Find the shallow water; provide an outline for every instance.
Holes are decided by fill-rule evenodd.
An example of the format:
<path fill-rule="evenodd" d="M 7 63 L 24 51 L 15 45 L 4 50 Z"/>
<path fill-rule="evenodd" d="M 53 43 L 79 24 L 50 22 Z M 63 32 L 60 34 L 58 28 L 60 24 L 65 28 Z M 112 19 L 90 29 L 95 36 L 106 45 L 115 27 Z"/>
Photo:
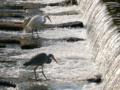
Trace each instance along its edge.
<path fill-rule="evenodd" d="M 6 44 L 7 46 L 6 48 L 2 48 L 1 51 L 2 51 L 0 60 L 11 61 L 18 61 L 13 63 L 7 64 L 9 63 L 0 63 L 1 65 L 0 76 L 5 78 L 7 77 L 8 78 L 14 82 L 16 82 L 18 86 L 17 85 L 18 90 L 40 90 L 40 85 L 47 86 L 45 87 L 49 90 L 101 90 L 101 84 L 92 83 L 88 83 L 88 82 L 84 80 L 91 77 L 94 77 L 94 75 L 98 74 L 97 67 L 94 62 L 91 61 L 91 50 L 89 47 L 89 41 L 87 40 L 86 29 L 77 27 L 77 28 L 59 28 L 55 27 L 57 28 L 52 28 L 46 29 L 41 31 L 40 29 L 38 32 L 39 36 L 43 38 L 49 39 L 50 40 L 42 41 L 42 47 L 28 50 L 22 50 L 19 46 L 18 44 L 11 45 Z M 29 68 L 23 66 L 23 63 L 27 61 L 32 57 L 39 53 L 48 53 L 46 54 L 52 53 L 55 57 L 59 63 L 57 65 L 54 61 L 50 64 L 45 64 L 44 70 L 45 74 L 50 80 L 46 81 L 45 80 L 45 79 L 41 73 L 38 73 L 41 71 L 41 67 L 37 70 L 38 74 L 38 76 L 41 81 L 35 81 L 34 77 L 33 68 L 29 69 Z M 50 16 L 53 24 L 57 24 L 74 21 L 80 21 L 82 20 L 82 16 L 83 15 L 80 14 L 76 15 Z M 0 36 L 2 35 L 6 35 L 18 37 L 17 36 L 25 35 L 27 38 L 31 37 L 31 33 L 27 33 L 23 34 L 20 30 L 20 32 L 10 31 L 0 31 Z M 85 39 L 85 41 L 71 42 L 67 42 L 63 40 L 57 40 L 60 38 L 64 38 L 66 37 L 76 37 Z M 60 7 L 53 7 L 47 6 L 52 9 L 48 12 L 54 13 L 52 12 L 57 13 L 57 9 L 53 11 L 53 8 L 57 8 L 60 9 Z M 14 88 L 7 88 L 7 90 L 14 90 Z M 48 20 L 46 24 L 51 24 Z M 47 11 L 48 7 L 43 10 Z M 52 2 L 55 0 L 50 0 L 48 1 Z M 0 87 L 4 90 L 5 87 Z M 36 41 L 41 42 L 39 39 Z M 66 9 L 67 7 L 69 11 L 69 9 L 67 6 Z M 38 2 L 37 0 L 35 1 Z"/>

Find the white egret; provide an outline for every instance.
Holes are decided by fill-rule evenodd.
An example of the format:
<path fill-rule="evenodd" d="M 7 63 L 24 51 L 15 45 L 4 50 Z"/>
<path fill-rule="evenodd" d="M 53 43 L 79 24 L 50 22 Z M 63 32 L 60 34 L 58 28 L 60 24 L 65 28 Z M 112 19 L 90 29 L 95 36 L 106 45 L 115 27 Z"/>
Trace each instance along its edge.
<path fill-rule="evenodd" d="M 51 20 L 49 16 L 47 15 L 46 15 L 43 17 L 39 15 L 34 15 L 36 16 L 32 17 L 30 21 L 28 22 L 27 27 L 32 29 L 32 39 L 33 37 L 33 31 L 36 31 L 38 38 L 39 36 L 37 30 L 37 28 L 44 24 L 46 22 L 46 18 L 48 18 L 51 23 Z"/>

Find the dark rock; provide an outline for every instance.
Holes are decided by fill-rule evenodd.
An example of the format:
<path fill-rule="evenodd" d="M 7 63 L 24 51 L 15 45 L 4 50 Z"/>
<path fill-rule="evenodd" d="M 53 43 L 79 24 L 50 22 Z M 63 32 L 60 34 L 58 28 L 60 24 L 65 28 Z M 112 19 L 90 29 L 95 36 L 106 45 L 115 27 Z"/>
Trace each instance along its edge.
<path fill-rule="evenodd" d="M 120 2 L 119 0 L 102 0 L 105 2 Z"/>
<path fill-rule="evenodd" d="M 23 30 L 23 25 L 21 24 L 17 25 L 19 24 L 7 23 L 0 23 L 0 30 L 10 30 L 14 31 L 19 30 L 17 31 L 22 30 Z"/>
<path fill-rule="evenodd" d="M 78 21 L 74 22 L 72 22 L 64 23 L 57 26 L 59 27 L 64 27 L 62 28 L 67 27 L 84 27 L 82 22 Z"/>
<path fill-rule="evenodd" d="M 30 49 L 37 48 L 37 46 L 36 42 L 35 42 L 31 40 L 18 38 L 12 37 L 14 38 L 10 37 L 12 38 L 8 37 L 5 37 L 3 38 L 4 37 L 0 38 L 0 43 L 11 43 L 20 44 L 21 49 Z"/>
<path fill-rule="evenodd" d="M 0 18 L 12 18 L 10 17 L 17 18 L 26 18 L 24 16 L 20 15 L 0 15 Z"/>
<path fill-rule="evenodd" d="M 77 0 L 67 0 L 57 3 L 53 3 L 47 5 L 51 6 L 64 6 L 73 5 L 77 5 Z"/>
<path fill-rule="evenodd" d="M 9 5 L 5 5 L 2 7 L 1 8 L 5 9 L 9 8 L 10 9 L 18 9 L 16 10 L 21 9 L 23 9 L 23 6 L 15 5 L 11 5 L 7 4 Z"/>
<path fill-rule="evenodd" d="M 0 39 L 0 43 L 14 43 L 19 44 L 20 42 L 20 38 L 15 38 L 5 37 L 1 37 Z"/>
<path fill-rule="evenodd" d="M 16 84 L 6 81 L 1 81 L 0 79 L 0 85 L 3 86 L 13 87 L 16 88 Z"/>
<path fill-rule="evenodd" d="M 100 75 L 96 75 L 96 78 L 90 78 L 86 80 L 90 83 L 92 82 L 97 83 L 98 83 L 98 84 L 102 82 L 102 78 L 101 80 L 102 76 Z"/>
<path fill-rule="evenodd" d="M 26 40 L 21 40 L 20 45 L 21 49 L 30 49 L 37 48 L 37 44 L 33 41 L 29 40 L 24 39 Z"/>
<path fill-rule="evenodd" d="M 76 15 L 80 13 L 76 11 L 65 11 L 65 12 L 53 13 L 47 13 L 45 14 L 52 15 Z"/>
<path fill-rule="evenodd" d="M 71 37 L 69 38 L 63 38 L 63 40 L 66 40 L 68 42 L 74 42 L 79 41 L 83 41 L 85 40 L 81 38 Z"/>
<path fill-rule="evenodd" d="M 1 44 L 0 43 L 0 48 L 5 48 L 6 46 L 7 45 Z"/>
<path fill-rule="evenodd" d="M 51 28 L 56 27 L 64 28 L 65 27 L 79 27 L 83 28 L 84 26 L 82 22 L 80 21 L 74 21 L 76 22 L 71 22 L 59 24 L 44 24 L 44 26 L 41 26 L 45 28 L 47 27 Z"/>
<path fill-rule="evenodd" d="M 46 85 L 39 85 L 37 84 L 26 88 L 25 90 L 49 90 L 48 86 Z"/>

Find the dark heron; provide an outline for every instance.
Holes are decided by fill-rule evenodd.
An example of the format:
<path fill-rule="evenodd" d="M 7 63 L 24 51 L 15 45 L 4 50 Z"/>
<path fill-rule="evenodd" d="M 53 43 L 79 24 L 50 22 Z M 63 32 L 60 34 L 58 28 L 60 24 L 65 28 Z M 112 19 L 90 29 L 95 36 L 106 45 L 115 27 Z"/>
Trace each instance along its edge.
<path fill-rule="evenodd" d="M 44 63 L 48 64 L 51 63 L 52 59 L 56 61 L 58 63 L 57 61 L 52 54 L 46 55 L 48 54 L 42 53 L 39 54 L 31 58 L 30 61 L 27 62 L 22 65 L 27 66 L 35 66 L 34 69 L 35 78 L 37 81 L 36 70 L 39 66 L 42 66 L 42 73 L 46 79 L 47 79 L 47 78 L 44 73 L 43 69 Z"/>

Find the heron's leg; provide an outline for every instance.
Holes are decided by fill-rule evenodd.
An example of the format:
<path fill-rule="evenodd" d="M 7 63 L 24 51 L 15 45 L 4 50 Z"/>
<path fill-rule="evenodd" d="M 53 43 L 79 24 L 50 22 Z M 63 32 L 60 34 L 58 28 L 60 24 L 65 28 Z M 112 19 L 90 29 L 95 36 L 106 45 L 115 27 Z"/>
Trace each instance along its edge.
<path fill-rule="evenodd" d="M 47 81 L 47 78 L 44 73 L 43 68 L 43 64 L 42 66 L 42 73 L 46 79 Z"/>
<path fill-rule="evenodd" d="M 37 80 L 36 69 L 40 66 L 36 66 L 35 68 L 34 66 L 34 71 L 36 82 Z"/>
<path fill-rule="evenodd" d="M 35 30 L 38 37 L 39 38 L 38 32 L 36 27 L 36 29 Z"/>

